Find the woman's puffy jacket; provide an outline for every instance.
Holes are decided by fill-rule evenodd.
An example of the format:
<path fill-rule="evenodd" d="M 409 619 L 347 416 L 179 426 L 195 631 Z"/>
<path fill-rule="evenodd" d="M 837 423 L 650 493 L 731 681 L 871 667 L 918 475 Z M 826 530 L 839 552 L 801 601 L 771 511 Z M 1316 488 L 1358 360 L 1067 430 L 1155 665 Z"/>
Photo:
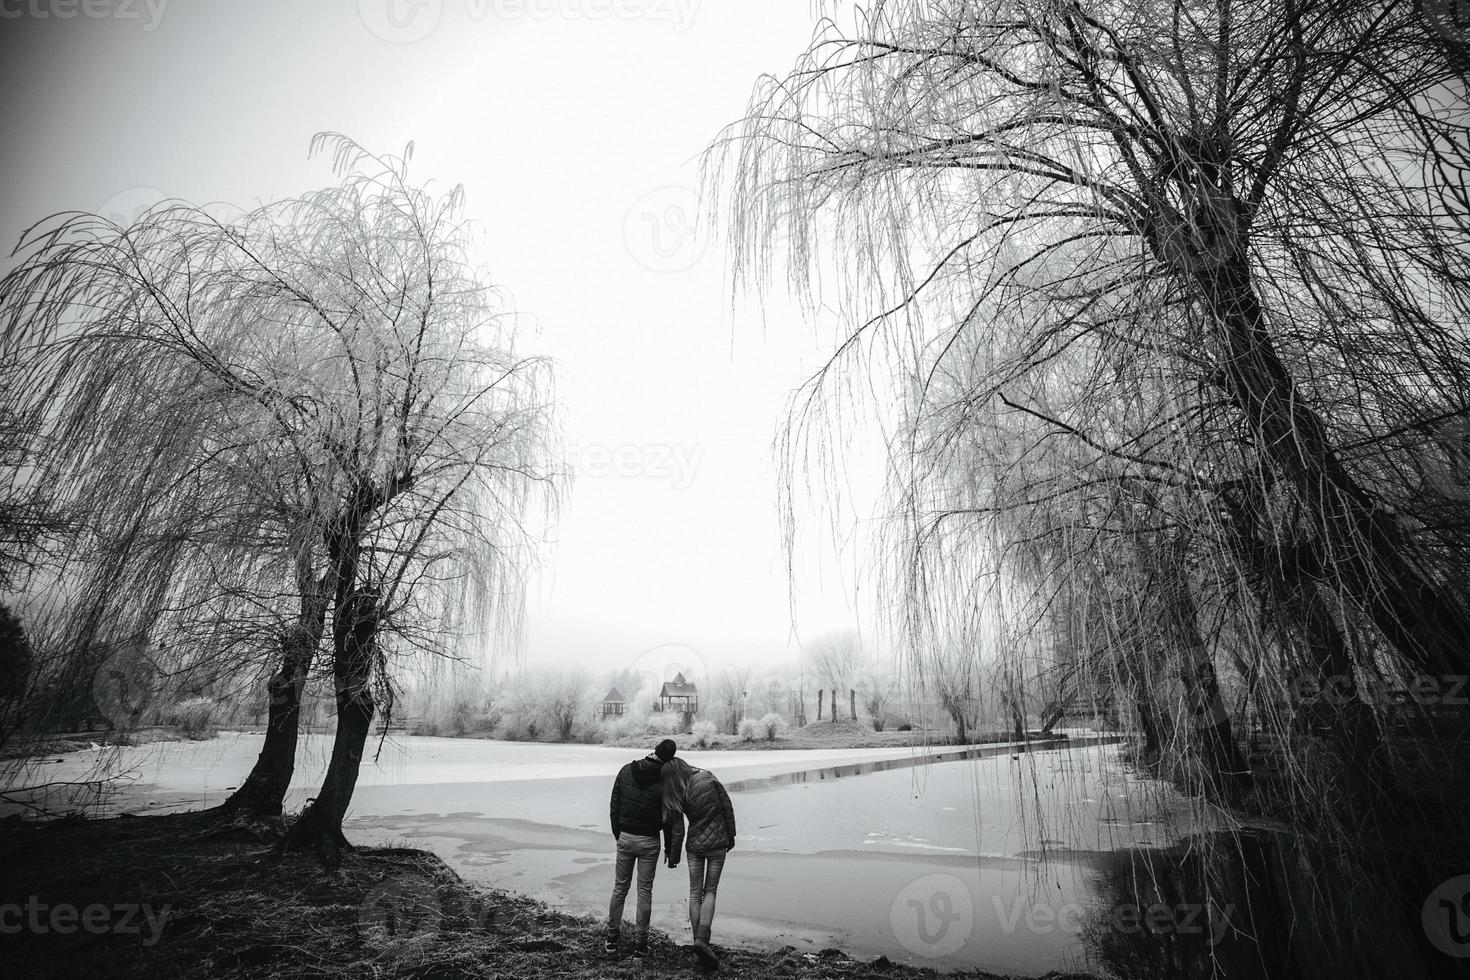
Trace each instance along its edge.
<path fill-rule="evenodd" d="M 699 854 L 734 847 L 736 835 L 736 824 L 733 808 L 726 790 L 713 773 L 706 770 L 697 770 L 690 775 L 683 811 L 689 822 L 686 836 L 683 817 L 674 821 L 666 843 L 668 855 L 679 855 L 681 843 L 688 852 Z"/>

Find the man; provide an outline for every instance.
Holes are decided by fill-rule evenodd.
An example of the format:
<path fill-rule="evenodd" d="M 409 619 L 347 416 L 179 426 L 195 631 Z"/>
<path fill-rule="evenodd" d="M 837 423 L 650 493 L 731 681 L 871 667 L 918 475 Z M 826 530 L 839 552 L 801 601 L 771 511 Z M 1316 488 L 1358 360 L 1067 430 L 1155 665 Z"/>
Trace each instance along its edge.
<path fill-rule="evenodd" d="M 616 862 L 615 883 L 610 904 L 605 951 L 616 953 L 624 907 L 636 863 L 638 882 L 634 956 L 646 957 L 652 906 L 652 890 L 660 848 L 659 836 L 664 827 L 663 792 L 661 778 L 663 764 L 675 756 L 676 743 L 666 738 L 658 744 L 653 754 L 624 765 L 615 780 L 610 801 L 611 828 L 616 842 Z"/>

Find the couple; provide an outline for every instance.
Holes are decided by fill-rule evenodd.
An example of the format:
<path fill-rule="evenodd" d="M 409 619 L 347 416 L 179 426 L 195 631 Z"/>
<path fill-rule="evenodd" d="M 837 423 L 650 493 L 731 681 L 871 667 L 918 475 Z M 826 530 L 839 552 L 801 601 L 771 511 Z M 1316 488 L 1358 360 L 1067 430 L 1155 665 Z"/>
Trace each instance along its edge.
<path fill-rule="evenodd" d="M 625 765 L 615 780 L 610 799 L 611 828 L 616 841 L 616 877 L 610 905 L 606 952 L 616 952 L 625 902 L 636 863 L 638 881 L 635 956 L 647 956 L 652 893 L 662 831 L 668 867 L 677 868 L 681 847 L 687 852 L 690 882 L 689 914 L 696 952 L 705 968 L 718 968 L 719 962 L 709 945 L 719 880 L 728 850 L 734 847 L 737 827 L 728 793 L 713 774 L 676 758 L 677 745 L 667 738 L 658 744 L 653 754 Z M 689 824 L 686 838 L 685 817 Z"/>

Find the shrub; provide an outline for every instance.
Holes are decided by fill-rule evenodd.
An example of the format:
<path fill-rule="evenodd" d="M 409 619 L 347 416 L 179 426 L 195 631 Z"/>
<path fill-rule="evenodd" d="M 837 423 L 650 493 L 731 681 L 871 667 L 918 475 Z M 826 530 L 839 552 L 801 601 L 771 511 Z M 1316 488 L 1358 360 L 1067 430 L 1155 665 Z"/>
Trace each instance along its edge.
<path fill-rule="evenodd" d="M 912 731 L 913 727 L 910 723 L 906 722 L 897 726 L 897 731 L 905 732 Z"/>
<path fill-rule="evenodd" d="M 655 734 L 663 736 L 669 736 L 679 734 L 683 732 L 682 717 L 678 712 L 658 712 L 650 715 L 647 720 L 648 734 Z M 697 729 L 700 725 L 693 726 Z"/>
<path fill-rule="evenodd" d="M 448 729 L 455 734 L 462 734 L 469 729 L 470 719 L 475 711 L 475 705 L 467 699 L 459 699 L 454 701 L 448 713 Z"/>
<path fill-rule="evenodd" d="M 604 740 L 613 740 L 628 737 L 648 738 L 656 735 L 661 736 L 673 733 L 668 720 L 662 715 L 656 713 L 651 715 L 629 714 L 600 721 L 597 726 Z M 672 720 L 677 728 L 677 718 Z"/>
<path fill-rule="evenodd" d="M 712 748 L 716 742 L 717 728 L 713 722 L 707 721 L 699 721 L 694 724 L 690 736 L 690 741 L 693 748 Z"/>
<path fill-rule="evenodd" d="M 786 730 L 786 720 L 774 711 L 763 716 L 758 723 L 762 730 L 767 741 L 773 741 Z"/>
<path fill-rule="evenodd" d="M 597 724 L 578 724 L 572 730 L 567 740 L 579 744 L 600 744 L 605 738 L 603 730 Z"/>
<path fill-rule="evenodd" d="M 34 653 L 21 622 L 5 605 L 0 604 L 0 698 L 16 698 L 20 696 L 33 669 Z"/>
<path fill-rule="evenodd" d="M 737 733 L 741 742 L 754 742 L 766 738 L 766 730 L 761 721 L 749 717 L 740 719 L 737 725 Z"/>
<path fill-rule="evenodd" d="M 535 719 L 529 719 L 513 714 L 502 721 L 495 733 L 498 738 L 511 741 L 536 741 L 541 733 L 541 727 Z"/>
<path fill-rule="evenodd" d="M 599 719 L 593 727 L 599 734 L 602 742 L 611 741 L 632 733 L 630 729 L 631 718 L 623 717 L 617 717 L 609 719 Z"/>
<path fill-rule="evenodd" d="M 167 723 L 186 733 L 200 733 L 212 730 L 217 703 L 209 697 L 197 697 L 184 700 L 174 705 L 167 714 Z"/>

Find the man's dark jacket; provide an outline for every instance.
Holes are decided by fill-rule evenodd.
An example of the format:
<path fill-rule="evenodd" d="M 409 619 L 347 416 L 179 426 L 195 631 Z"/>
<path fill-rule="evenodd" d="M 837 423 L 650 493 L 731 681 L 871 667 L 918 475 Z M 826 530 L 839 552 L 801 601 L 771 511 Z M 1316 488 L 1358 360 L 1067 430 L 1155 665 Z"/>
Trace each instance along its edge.
<path fill-rule="evenodd" d="M 656 756 L 650 755 L 625 765 L 616 777 L 612 791 L 610 806 L 611 829 L 615 838 L 622 832 L 645 836 L 658 836 L 663 827 L 663 801 L 661 777 L 661 764 Z"/>

